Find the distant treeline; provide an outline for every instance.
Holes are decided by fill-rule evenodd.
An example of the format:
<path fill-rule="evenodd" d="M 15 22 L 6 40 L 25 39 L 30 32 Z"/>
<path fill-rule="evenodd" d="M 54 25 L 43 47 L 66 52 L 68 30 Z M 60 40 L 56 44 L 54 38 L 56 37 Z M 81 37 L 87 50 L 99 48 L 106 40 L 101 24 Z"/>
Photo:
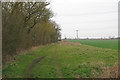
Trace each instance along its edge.
<path fill-rule="evenodd" d="M 20 51 L 29 49 L 30 48 L 33 46 L 43 45 L 51 43 L 54 43 L 58 41 L 59 38 L 60 40 L 60 30 L 59 26 L 55 23 L 56 22 L 50 19 L 54 16 L 50 8 L 46 7 L 51 3 L 45 2 L 3 2 L 2 5 L 2 39 L 2 43 L 3 63 L 8 59 L 8 56 L 12 56 L 16 54 Z"/>
<path fill-rule="evenodd" d="M 61 40 L 119 40 L 120 38 L 119 37 L 117 38 L 77 38 L 79 39 L 75 38 L 65 38 Z"/>

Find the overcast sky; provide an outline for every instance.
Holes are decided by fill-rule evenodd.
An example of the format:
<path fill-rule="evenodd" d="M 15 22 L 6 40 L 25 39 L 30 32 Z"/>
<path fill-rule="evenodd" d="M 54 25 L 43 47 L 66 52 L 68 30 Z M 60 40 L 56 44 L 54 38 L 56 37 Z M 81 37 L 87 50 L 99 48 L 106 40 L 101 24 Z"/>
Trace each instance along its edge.
<path fill-rule="evenodd" d="M 118 1 L 120 0 L 51 0 L 51 8 L 55 15 L 55 17 L 53 18 L 60 26 L 62 30 L 61 31 L 62 37 L 63 39 L 66 35 L 67 38 L 75 38 L 76 36 L 76 30 L 79 30 L 79 38 L 94 37 L 101 37 L 118 36 Z"/>

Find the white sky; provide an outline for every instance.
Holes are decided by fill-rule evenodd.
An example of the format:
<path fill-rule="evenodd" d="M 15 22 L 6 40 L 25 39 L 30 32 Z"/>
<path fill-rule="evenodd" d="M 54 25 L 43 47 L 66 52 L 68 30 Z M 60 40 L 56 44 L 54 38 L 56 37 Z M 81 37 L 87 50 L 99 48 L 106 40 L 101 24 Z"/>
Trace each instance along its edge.
<path fill-rule="evenodd" d="M 76 30 L 79 30 L 79 38 L 88 37 L 101 37 L 118 36 L 118 1 L 120 0 L 51 0 L 51 8 L 55 15 L 55 17 L 53 18 L 60 26 L 62 30 L 61 33 L 63 39 L 66 35 L 67 38 L 75 38 L 76 36 Z"/>

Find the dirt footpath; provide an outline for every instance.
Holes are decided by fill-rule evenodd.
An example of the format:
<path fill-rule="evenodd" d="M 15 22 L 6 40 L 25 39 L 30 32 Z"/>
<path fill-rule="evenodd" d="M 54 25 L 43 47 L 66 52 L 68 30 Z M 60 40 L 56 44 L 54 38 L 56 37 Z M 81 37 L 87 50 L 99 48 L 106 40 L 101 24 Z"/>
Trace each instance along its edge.
<path fill-rule="evenodd" d="M 36 59 L 30 64 L 28 68 L 25 72 L 25 73 L 24 77 L 27 78 L 33 78 L 33 75 L 31 73 L 32 69 L 34 68 L 36 64 L 40 62 L 40 61 L 46 57 L 47 56 L 43 56 L 41 57 Z"/>

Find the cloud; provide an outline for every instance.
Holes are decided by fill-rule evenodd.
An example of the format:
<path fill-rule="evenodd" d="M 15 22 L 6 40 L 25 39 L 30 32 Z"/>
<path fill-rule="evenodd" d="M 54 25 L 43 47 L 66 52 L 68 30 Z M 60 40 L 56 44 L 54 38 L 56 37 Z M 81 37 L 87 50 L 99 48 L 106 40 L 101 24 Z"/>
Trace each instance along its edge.
<path fill-rule="evenodd" d="M 62 29 L 61 34 L 62 32 L 62 38 L 64 38 L 64 35 L 74 38 L 75 36 L 75 31 L 76 29 L 80 29 L 81 34 L 80 36 L 86 37 L 90 36 L 93 37 L 97 36 L 102 37 L 102 36 L 106 37 L 111 36 L 117 36 L 118 26 L 117 21 L 118 23 L 118 1 L 120 0 L 53 0 L 51 5 L 52 7 L 53 12 L 55 13 L 55 17 L 52 19 L 56 20 L 56 22 L 60 24 Z M 101 32 L 103 33 L 100 33 Z M 90 35 L 91 34 L 93 35 Z"/>

